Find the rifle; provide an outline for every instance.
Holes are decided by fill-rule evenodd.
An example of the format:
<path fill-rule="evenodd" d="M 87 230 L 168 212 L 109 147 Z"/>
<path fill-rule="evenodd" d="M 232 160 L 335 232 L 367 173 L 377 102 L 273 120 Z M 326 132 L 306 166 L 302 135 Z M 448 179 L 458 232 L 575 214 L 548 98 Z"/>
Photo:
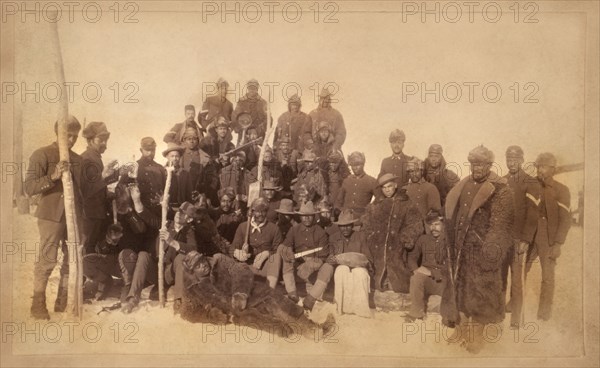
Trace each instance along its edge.
<path fill-rule="evenodd" d="M 170 162 L 168 162 L 166 168 L 167 175 L 163 197 L 161 204 L 162 209 L 161 216 L 161 230 L 166 230 L 167 226 L 167 215 L 169 207 L 169 193 L 171 185 L 172 171 L 173 173 L 174 168 Z M 162 309 L 165 305 L 164 294 L 164 254 L 166 246 L 164 239 L 159 241 L 158 268 L 158 278 L 159 300 L 159 304 Z"/>
<path fill-rule="evenodd" d="M 224 153 L 220 154 L 220 157 L 225 157 L 230 156 L 237 152 L 246 148 L 250 146 L 260 142 L 263 139 L 259 137 L 259 138 L 256 139 L 248 142 L 237 147 L 231 150 Z"/>

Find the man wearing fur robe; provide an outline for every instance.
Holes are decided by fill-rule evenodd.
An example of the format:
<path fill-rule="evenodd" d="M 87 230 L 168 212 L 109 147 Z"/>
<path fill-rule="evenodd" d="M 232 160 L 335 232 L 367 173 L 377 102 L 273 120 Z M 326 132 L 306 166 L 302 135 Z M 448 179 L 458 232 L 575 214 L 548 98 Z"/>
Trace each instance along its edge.
<path fill-rule="evenodd" d="M 393 290 L 398 293 L 409 294 L 411 272 L 408 267 L 408 253 L 413 247 L 419 236 L 424 233 L 423 221 L 417 207 L 408 197 L 404 191 L 398 189 L 397 179 L 395 175 L 388 173 L 383 175 L 377 180 L 385 197 L 368 205 L 365 213 L 361 218 L 373 258 L 375 289 L 379 291 Z"/>
<path fill-rule="evenodd" d="M 476 353 L 484 346 L 483 334 L 486 324 L 502 323 L 505 313 L 505 299 L 503 291 L 501 265 L 506 253 L 513 243 L 511 236 L 511 226 L 513 218 L 513 197 L 505 179 L 490 171 L 494 158 L 493 152 L 483 146 L 478 146 L 469 153 L 468 158 L 471 165 L 471 175 L 462 180 L 450 190 L 446 199 L 445 212 L 448 245 L 450 249 L 450 287 L 444 292 L 441 310 L 443 321 L 447 324 L 457 323 L 455 332 L 457 341 L 465 341 L 467 350 Z"/>
<path fill-rule="evenodd" d="M 222 325 L 230 323 L 262 329 L 281 336 L 286 337 L 294 333 L 301 334 L 308 338 L 314 338 L 318 332 L 321 336 L 325 336 L 336 323 L 331 315 L 323 325 L 319 325 L 307 318 L 302 307 L 297 305 L 280 292 L 261 282 L 253 281 L 253 273 L 247 264 L 237 262 L 231 258 L 222 254 L 217 254 L 212 257 L 206 257 L 196 252 L 189 252 L 183 262 L 185 270 L 185 290 L 181 310 L 181 317 L 186 320 L 197 323 L 210 323 Z"/>

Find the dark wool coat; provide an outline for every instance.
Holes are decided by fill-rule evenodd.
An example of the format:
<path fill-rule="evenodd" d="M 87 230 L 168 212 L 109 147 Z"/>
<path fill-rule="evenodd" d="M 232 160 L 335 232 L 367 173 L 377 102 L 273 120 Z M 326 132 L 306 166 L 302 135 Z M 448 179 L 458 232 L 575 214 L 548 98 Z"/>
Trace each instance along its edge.
<path fill-rule="evenodd" d="M 24 184 L 24 191 L 29 196 L 40 195 L 40 199 L 35 214 L 36 218 L 56 222 L 64 221 L 65 217 L 64 212 L 64 204 L 62 180 L 53 181 L 50 177 L 54 171 L 56 166 L 60 160 L 58 146 L 56 142 L 35 151 L 31 156 Z M 81 219 L 81 215 L 80 210 L 82 202 L 82 197 L 80 189 L 82 178 L 82 158 L 77 154 L 69 150 L 69 156 L 71 164 L 71 172 L 74 185 L 75 207 L 78 212 L 77 218 Z"/>
<path fill-rule="evenodd" d="M 411 274 L 407 263 L 409 250 L 412 249 L 419 236 L 424 233 L 423 221 L 416 205 L 410 201 L 404 192 L 400 191 L 394 197 L 381 199 L 368 205 L 365 214 L 360 218 L 363 222 L 374 263 L 375 276 L 374 280 L 376 290 L 384 290 L 383 281 L 386 274 L 394 291 L 404 293 L 409 293 L 410 279 Z"/>
<path fill-rule="evenodd" d="M 286 337 L 294 333 L 302 333 L 307 337 L 314 337 L 315 329 L 320 327 L 304 315 L 303 308 L 296 304 L 279 291 L 272 289 L 263 281 L 254 281 L 253 273 L 248 265 L 221 254 L 217 254 L 212 259 L 212 269 L 210 276 L 197 280 L 192 273 L 186 270 L 184 278 L 185 290 L 181 310 L 181 317 L 191 322 L 199 323 L 229 324 L 229 323 L 261 329 Z M 233 294 L 240 292 L 248 295 L 247 307 L 243 310 L 233 310 L 231 301 Z"/>
<path fill-rule="evenodd" d="M 461 225 L 457 215 L 459 209 L 461 192 L 471 179 L 471 175 L 462 180 L 448 192 L 445 209 L 447 238 L 453 266 L 459 265 L 454 287 L 450 283 L 443 296 L 441 312 L 444 321 L 459 321 L 458 312 L 462 312 L 468 317 L 472 317 L 474 321 L 485 324 L 501 322 L 504 318 L 505 300 L 502 285 L 501 263 L 512 243 L 511 230 L 514 207 L 512 193 L 505 180 L 492 173 L 486 181 L 477 185 L 478 189 L 474 196 L 466 218 Z"/>

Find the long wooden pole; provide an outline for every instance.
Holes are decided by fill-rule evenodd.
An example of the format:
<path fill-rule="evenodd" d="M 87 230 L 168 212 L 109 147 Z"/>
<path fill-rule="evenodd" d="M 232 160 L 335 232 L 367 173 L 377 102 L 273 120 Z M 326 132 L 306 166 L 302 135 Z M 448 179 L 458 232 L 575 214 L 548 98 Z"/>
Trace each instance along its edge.
<path fill-rule="evenodd" d="M 161 206 L 162 206 L 161 219 L 161 230 L 167 230 L 167 216 L 169 208 L 169 195 L 171 184 L 172 173 L 174 169 L 170 162 L 167 162 L 166 170 L 167 174 L 164 192 L 162 201 Z M 160 239 L 159 242 L 158 267 L 158 278 L 159 300 L 160 307 L 164 308 L 165 304 L 164 287 L 164 254 L 166 246 L 164 240 Z"/>
<path fill-rule="evenodd" d="M 64 200 L 65 214 L 67 229 L 67 242 L 69 257 L 69 269 L 68 292 L 67 312 L 73 316 L 81 319 L 82 315 L 83 301 L 82 289 L 83 277 L 83 272 L 82 268 L 83 260 L 83 247 L 80 236 L 76 211 L 73 181 L 70 170 L 62 172 L 62 178 Z M 68 106 L 68 93 L 67 89 L 63 89 L 59 103 L 58 127 L 57 131 L 60 161 L 70 162 L 67 130 L 67 125 L 69 117 Z M 57 23 L 51 23 L 52 33 L 56 49 L 55 68 L 57 72 L 57 83 L 63 87 L 65 84 L 65 77 L 59 37 Z"/>

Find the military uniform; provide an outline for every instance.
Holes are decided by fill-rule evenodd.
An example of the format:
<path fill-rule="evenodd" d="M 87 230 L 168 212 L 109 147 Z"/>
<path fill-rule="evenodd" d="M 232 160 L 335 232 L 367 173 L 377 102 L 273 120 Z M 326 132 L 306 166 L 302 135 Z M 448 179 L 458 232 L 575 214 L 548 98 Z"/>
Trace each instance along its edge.
<path fill-rule="evenodd" d="M 525 224 L 522 231 L 522 240 L 530 244 L 528 251 L 526 265 L 526 274 L 530 271 L 534 261 L 539 257 L 542 271 L 542 283 L 538 311 L 538 318 L 547 320 L 551 317 L 554 292 L 554 281 L 556 262 L 560 254 L 560 247 L 565 241 L 571 225 L 570 206 L 570 192 L 566 186 L 550 177 L 544 180 L 536 180 L 528 186 L 526 196 L 528 200 Z"/>
<path fill-rule="evenodd" d="M 166 170 L 164 167 L 153 160 L 142 156 L 137 162 L 138 164 L 138 176 L 137 180 L 141 196 L 142 203 L 148 207 L 160 205 L 160 198 L 164 191 L 166 180 Z"/>
<path fill-rule="evenodd" d="M 83 198 L 83 211 L 84 215 L 83 222 L 83 242 L 86 253 L 93 253 L 97 242 L 102 238 L 102 233 L 107 224 L 108 203 L 107 194 L 107 186 L 112 181 L 110 177 L 105 179 L 102 176 L 104 168 L 100 153 L 88 147 L 82 154 L 82 183 L 81 190 Z"/>
<path fill-rule="evenodd" d="M 31 156 L 24 184 L 25 193 L 29 196 L 40 195 L 39 202 L 35 214 L 37 221 L 40 239 L 38 256 L 35 261 L 33 286 L 34 292 L 34 298 L 32 312 L 36 304 L 47 313 L 45 293 L 49 277 L 56 265 L 59 248 L 63 251 L 63 260 L 60 271 L 59 294 L 57 298 L 57 304 L 62 304 L 61 298 L 66 298 L 69 270 L 69 263 L 68 248 L 65 242 L 67 235 L 63 188 L 61 179 L 54 181 L 51 176 L 60 160 L 58 144 L 52 143 L 33 152 Z M 82 158 L 77 154 L 69 150 L 69 155 L 75 200 L 75 208 L 78 213 L 78 218 L 81 219 L 80 209 L 82 202 L 80 189 L 81 185 L 81 178 Z"/>
<path fill-rule="evenodd" d="M 337 264 L 335 267 L 334 280 L 335 288 L 334 293 L 334 297 L 338 312 L 339 313 L 355 314 L 363 317 L 370 318 L 371 314 L 369 306 L 370 282 L 370 275 L 367 267 L 351 267 L 345 264 Z M 367 243 L 366 234 L 362 231 L 353 231 L 350 237 L 346 238 L 341 232 L 338 227 L 334 225 L 335 230 L 330 232 L 329 241 L 331 252 L 334 256 L 352 252 L 365 255 L 369 261 L 373 260 Z M 344 216 L 343 212 L 340 217 Z"/>
<path fill-rule="evenodd" d="M 185 133 L 188 128 L 193 128 L 197 133 L 200 140 L 203 136 L 204 129 L 198 125 L 195 121 L 189 121 L 187 120 L 183 122 L 175 124 L 165 135 L 162 140 L 166 143 L 173 143 L 180 144 L 183 142 L 183 138 Z"/>
<path fill-rule="evenodd" d="M 415 203 L 421 214 L 422 219 L 424 219 L 430 210 L 435 210 L 439 211 L 441 209 L 440 198 L 437 188 L 433 184 L 429 183 L 423 178 L 417 183 L 411 181 L 405 186 L 403 188 L 410 199 Z"/>
<path fill-rule="evenodd" d="M 247 229 L 249 229 L 248 241 L 250 257 L 246 262 L 250 265 L 254 274 L 266 277 L 270 285 L 274 288 L 278 280 L 281 267 L 281 257 L 277 252 L 277 247 L 282 243 L 283 239 L 278 227 L 274 222 L 266 221 L 261 224 L 255 224 L 251 223 L 249 228 L 247 221 L 241 223 L 238 227 L 232 245 L 232 249 L 242 249 L 247 233 Z M 253 264 L 255 257 L 266 250 L 270 254 L 259 269 L 255 268 Z"/>
<path fill-rule="evenodd" d="M 335 207 L 339 209 L 353 209 L 357 214 L 362 215 L 365 211 L 366 206 L 370 203 L 375 194 L 376 189 L 378 185 L 377 180 L 364 172 L 362 175 L 358 176 L 352 174 L 345 179 L 339 192 L 336 197 L 335 203 Z"/>
<path fill-rule="evenodd" d="M 345 141 L 347 132 L 342 114 L 337 110 L 331 107 L 318 107 L 309 113 L 311 121 L 307 121 L 305 128 L 305 134 L 309 134 L 313 137 L 317 136 L 319 122 L 328 122 L 331 128 L 331 132 L 335 139 L 334 145 L 336 149 L 341 149 L 341 148 Z"/>
<path fill-rule="evenodd" d="M 301 152 L 304 148 L 303 142 L 305 133 L 304 126 L 310 126 L 312 130 L 312 121 L 309 115 L 301 111 L 295 112 L 291 112 L 290 105 L 293 103 L 299 104 L 299 110 L 301 106 L 301 100 L 297 95 L 293 95 L 288 102 L 288 111 L 282 114 L 278 119 L 275 134 L 274 146 L 277 147 L 282 140 L 288 140 L 291 148 Z"/>
<path fill-rule="evenodd" d="M 206 115 L 203 115 L 201 111 L 198 115 L 198 120 L 203 128 L 207 129 L 208 125 L 212 122 L 215 117 L 219 116 L 223 116 L 227 121 L 231 121 L 232 117 L 233 110 L 233 106 L 232 102 L 225 97 L 217 95 L 207 97 L 203 103 L 202 108 L 203 111 L 207 111 Z"/>
<path fill-rule="evenodd" d="M 382 177 L 386 173 L 392 174 L 397 177 L 396 181 L 399 188 L 400 188 L 407 184 L 409 180 L 409 177 L 406 169 L 409 161 L 413 156 L 408 156 L 402 153 L 398 155 L 393 154 L 392 156 L 383 159 L 378 177 L 378 178 Z"/>
<path fill-rule="evenodd" d="M 510 308 L 511 312 L 511 325 L 519 325 L 521 317 L 523 298 L 523 289 L 522 280 L 524 269 L 522 259 L 525 255 L 518 254 L 518 244 L 521 238 L 522 230 L 525 223 L 527 208 L 527 199 L 526 194 L 528 185 L 536 180 L 521 169 L 517 173 L 513 175 L 509 173 L 503 177 L 508 181 L 508 185 L 512 190 L 514 202 L 514 220 L 512 224 L 512 235 L 514 243 L 507 255 L 502 267 L 503 290 L 507 290 L 509 267 L 511 272 Z"/>
<path fill-rule="evenodd" d="M 251 114 L 252 122 L 251 126 L 255 127 L 259 137 L 264 137 L 267 129 L 267 102 L 262 97 L 258 96 L 255 98 L 250 98 L 246 95 L 241 97 L 237 104 L 235 109 L 232 114 L 232 127 L 238 134 L 242 131 L 237 120 L 240 114 L 245 113 Z"/>

